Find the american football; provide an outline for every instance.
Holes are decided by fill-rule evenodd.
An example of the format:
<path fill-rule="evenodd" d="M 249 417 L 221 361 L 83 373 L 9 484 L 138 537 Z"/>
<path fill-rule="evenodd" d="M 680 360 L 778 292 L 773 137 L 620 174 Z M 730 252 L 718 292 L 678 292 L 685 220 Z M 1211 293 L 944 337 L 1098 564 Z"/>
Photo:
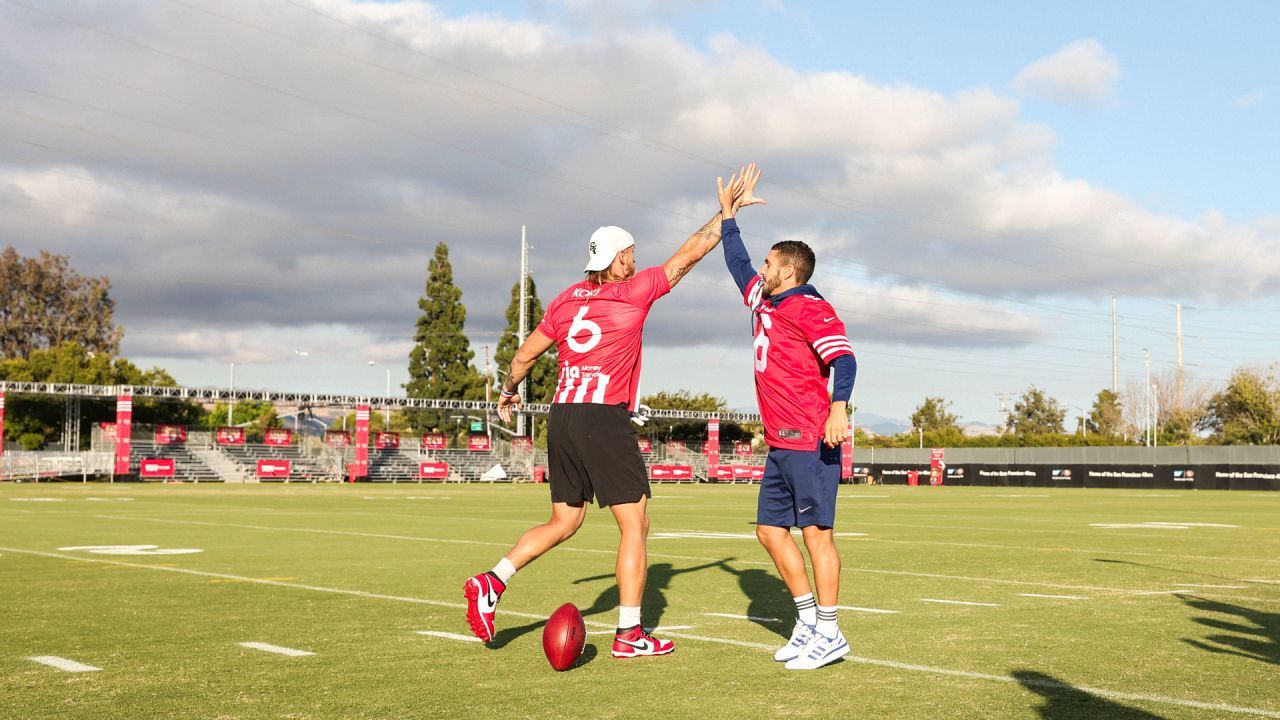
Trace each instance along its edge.
<path fill-rule="evenodd" d="M 543 632 L 543 650 L 554 670 L 561 671 L 568 669 L 577 659 L 584 649 L 586 632 L 583 618 L 578 608 L 571 603 L 564 603 L 548 619 Z"/>

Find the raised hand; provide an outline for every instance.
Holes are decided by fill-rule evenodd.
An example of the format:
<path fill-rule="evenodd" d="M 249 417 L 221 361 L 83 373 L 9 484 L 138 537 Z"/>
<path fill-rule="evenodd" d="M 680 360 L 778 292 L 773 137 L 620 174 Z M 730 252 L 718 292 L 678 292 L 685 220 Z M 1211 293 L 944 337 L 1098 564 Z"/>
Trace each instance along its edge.
<path fill-rule="evenodd" d="M 762 174 L 756 163 L 751 163 L 741 171 L 740 181 L 741 189 L 735 200 L 736 206 L 734 210 L 756 204 L 768 204 L 764 198 L 755 196 L 753 192 Z"/>

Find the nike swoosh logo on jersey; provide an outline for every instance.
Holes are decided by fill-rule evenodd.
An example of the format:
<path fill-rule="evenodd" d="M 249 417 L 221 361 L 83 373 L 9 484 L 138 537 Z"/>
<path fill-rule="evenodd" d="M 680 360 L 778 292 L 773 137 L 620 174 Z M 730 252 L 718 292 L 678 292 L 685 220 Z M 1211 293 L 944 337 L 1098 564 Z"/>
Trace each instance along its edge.
<path fill-rule="evenodd" d="M 810 505 L 803 508 L 798 511 L 799 513 L 803 513 L 809 510 L 814 506 Z"/>
<path fill-rule="evenodd" d="M 637 642 L 632 642 L 624 640 L 620 638 L 616 638 L 617 641 L 634 648 L 640 652 L 650 651 L 654 649 L 653 645 L 647 640 L 641 640 Z"/>
<path fill-rule="evenodd" d="M 824 318 L 823 323 L 828 323 L 836 319 L 836 318 L 837 317 L 833 316 L 828 318 Z"/>

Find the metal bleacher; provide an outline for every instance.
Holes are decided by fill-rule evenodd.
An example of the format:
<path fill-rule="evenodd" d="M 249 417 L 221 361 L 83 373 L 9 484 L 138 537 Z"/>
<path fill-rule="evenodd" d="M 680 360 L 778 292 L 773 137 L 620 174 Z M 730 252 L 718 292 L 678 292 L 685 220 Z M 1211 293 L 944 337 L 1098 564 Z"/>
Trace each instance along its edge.
<path fill-rule="evenodd" d="M 248 477 L 256 477 L 258 460 L 286 460 L 290 462 L 291 470 L 288 478 L 260 478 L 263 482 L 280 481 L 297 482 L 338 481 L 342 479 L 341 467 L 326 458 L 305 453 L 303 449 L 295 444 L 282 446 L 259 444 L 247 444 L 245 445 L 218 445 L 219 450 L 227 457 L 237 463 Z"/>
<path fill-rule="evenodd" d="M 137 468 L 144 459 L 172 459 L 174 463 L 174 474 L 170 480 L 189 482 L 220 482 L 222 479 L 216 471 L 192 453 L 185 442 L 157 443 L 147 437 L 133 438 L 130 454 L 130 465 Z"/>

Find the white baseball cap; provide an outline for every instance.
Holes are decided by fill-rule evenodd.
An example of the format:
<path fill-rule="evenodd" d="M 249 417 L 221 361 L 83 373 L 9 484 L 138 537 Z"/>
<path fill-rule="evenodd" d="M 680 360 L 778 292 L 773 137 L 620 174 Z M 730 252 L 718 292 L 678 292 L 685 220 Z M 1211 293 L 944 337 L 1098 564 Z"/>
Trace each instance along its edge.
<path fill-rule="evenodd" d="M 616 226 L 603 226 L 594 231 L 590 238 L 588 247 L 589 259 L 584 271 L 600 271 L 609 267 L 618 253 L 635 245 L 634 237 L 628 231 Z"/>

